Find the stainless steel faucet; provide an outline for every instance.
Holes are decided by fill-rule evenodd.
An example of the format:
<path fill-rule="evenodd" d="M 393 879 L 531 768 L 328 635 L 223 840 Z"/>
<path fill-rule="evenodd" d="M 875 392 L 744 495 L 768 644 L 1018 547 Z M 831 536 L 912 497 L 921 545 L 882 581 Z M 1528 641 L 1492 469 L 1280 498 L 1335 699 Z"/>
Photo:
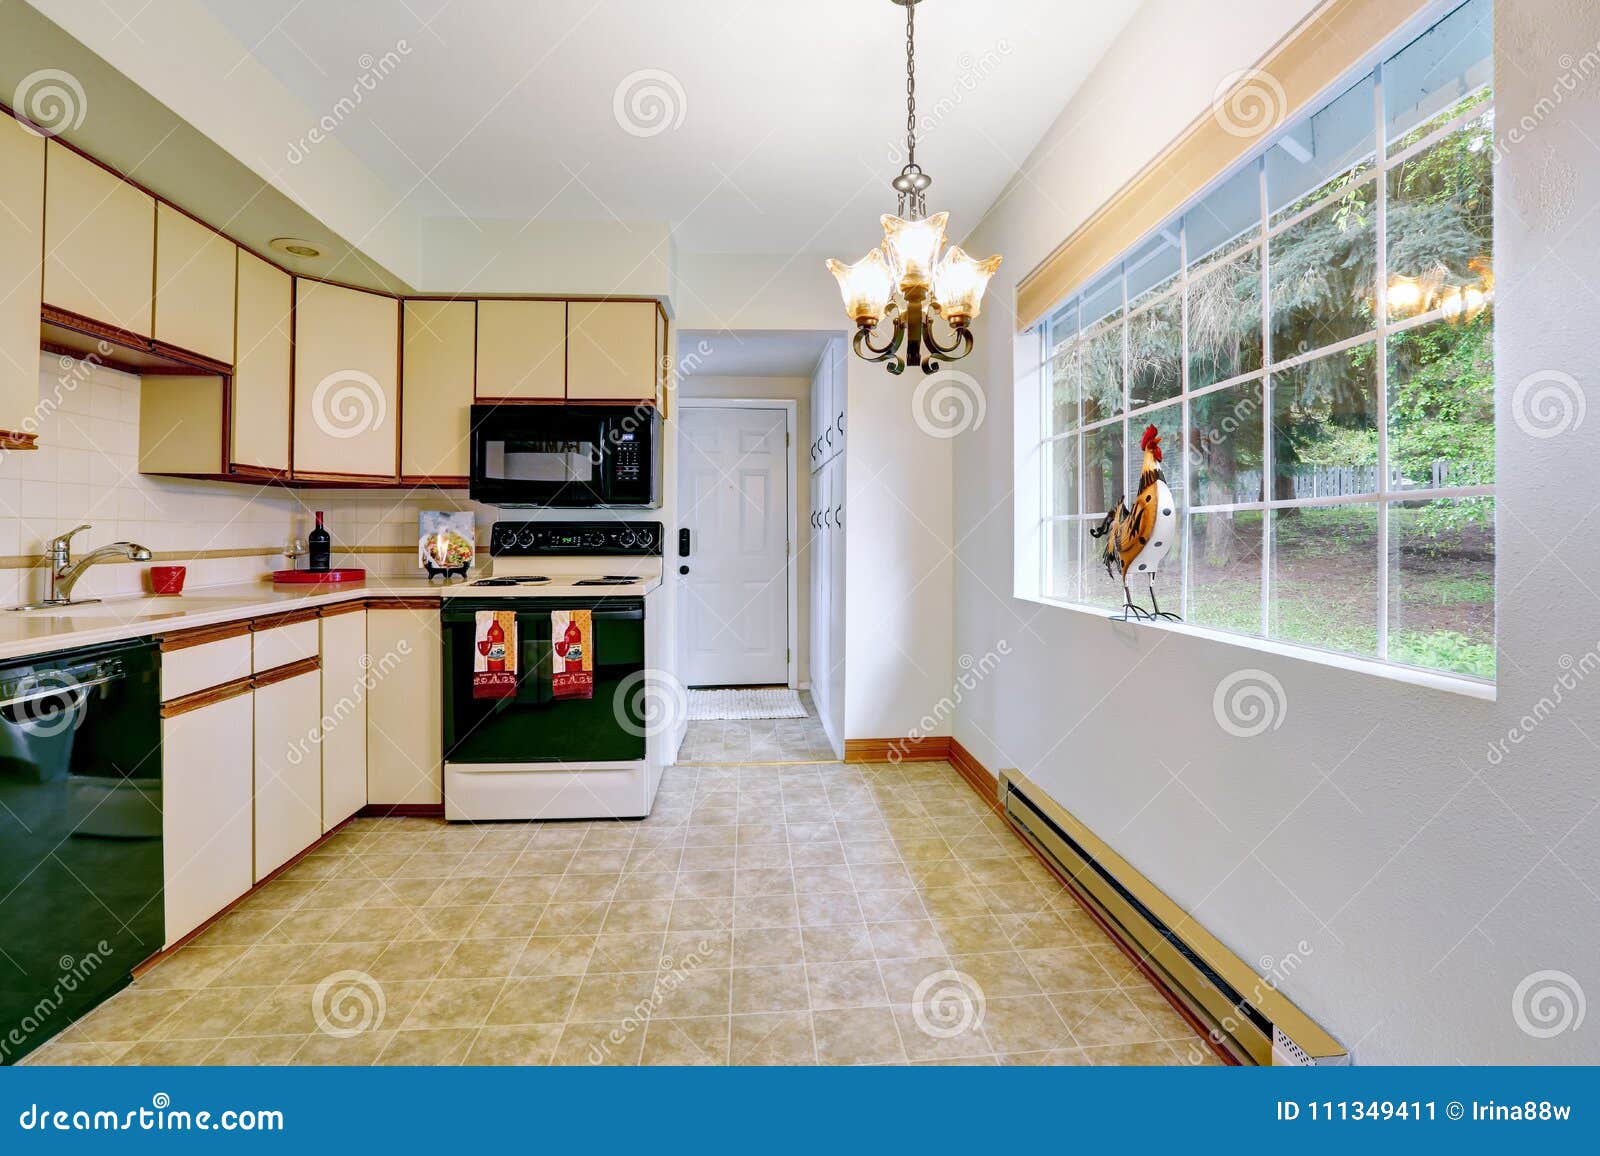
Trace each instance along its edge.
<path fill-rule="evenodd" d="M 118 556 L 135 561 L 148 561 L 152 556 L 148 548 L 132 542 L 120 541 L 101 546 L 74 562 L 71 556 L 70 542 L 73 536 L 92 527 L 87 523 L 49 541 L 46 553 L 49 564 L 48 595 L 41 601 L 17 609 L 33 609 L 96 602 L 100 599 L 72 600 L 71 592 L 79 578 L 93 565 L 107 558 Z"/>

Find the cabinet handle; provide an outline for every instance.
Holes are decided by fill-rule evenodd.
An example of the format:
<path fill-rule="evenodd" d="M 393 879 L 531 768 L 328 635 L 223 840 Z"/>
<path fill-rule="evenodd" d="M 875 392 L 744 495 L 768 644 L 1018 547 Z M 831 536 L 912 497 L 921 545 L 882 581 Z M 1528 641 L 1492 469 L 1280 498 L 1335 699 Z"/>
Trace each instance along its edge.
<path fill-rule="evenodd" d="M 844 424 L 845 414 L 841 411 L 838 417 L 836 425 L 842 436 L 844 430 Z"/>
<path fill-rule="evenodd" d="M 833 427 L 830 425 L 825 435 L 827 444 L 831 446 L 833 438 Z"/>
<path fill-rule="evenodd" d="M 834 514 L 835 524 L 842 527 L 842 504 L 835 507 Z"/>

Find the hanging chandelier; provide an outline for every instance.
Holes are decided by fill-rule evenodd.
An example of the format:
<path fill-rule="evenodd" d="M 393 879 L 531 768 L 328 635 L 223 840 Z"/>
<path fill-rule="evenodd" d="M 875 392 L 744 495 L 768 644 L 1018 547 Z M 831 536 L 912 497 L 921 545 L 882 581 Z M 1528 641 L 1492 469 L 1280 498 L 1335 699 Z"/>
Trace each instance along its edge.
<path fill-rule="evenodd" d="M 870 362 L 885 362 L 889 372 L 898 375 L 909 365 L 919 365 L 925 374 L 937 371 L 940 359 L 959 360 L 974 348 L 969 323 L 978 316 L 984 291 L 1002 261 L 999 255 L 976 261 L 954 244 L 943 250 L 949 213 L 926 214 L 926 192 L 932 181 L 916 162 L 915 7 L 921 0 L 891 0 L 906 9 L 906 164 L 891 184 L 898 196 L 898 214 L 881 216 L 884 242 L 851 266 L 830 258 L 825 264 L 838 281 L 846 310 L 857 327 L 852 346 L 856 355 Z M 874 345 L 872 338 L 880 320 L 892 317 L 892 332 L 882 345 Z M 942 317 L 952 336 L 942 344 L 933 328 L 935 315 Z"/>

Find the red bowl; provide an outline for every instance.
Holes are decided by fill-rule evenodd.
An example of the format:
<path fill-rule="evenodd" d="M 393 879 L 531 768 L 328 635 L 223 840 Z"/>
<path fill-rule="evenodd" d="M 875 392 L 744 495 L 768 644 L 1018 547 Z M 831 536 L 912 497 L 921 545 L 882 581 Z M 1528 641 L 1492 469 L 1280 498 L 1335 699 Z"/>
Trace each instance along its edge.
<path fill-rule="evenodd" d="M 153 593 L 157 595 L 176 595 L 181 594 L 186 576 L 186 566 L 153 566 L 148 569 Z"/>

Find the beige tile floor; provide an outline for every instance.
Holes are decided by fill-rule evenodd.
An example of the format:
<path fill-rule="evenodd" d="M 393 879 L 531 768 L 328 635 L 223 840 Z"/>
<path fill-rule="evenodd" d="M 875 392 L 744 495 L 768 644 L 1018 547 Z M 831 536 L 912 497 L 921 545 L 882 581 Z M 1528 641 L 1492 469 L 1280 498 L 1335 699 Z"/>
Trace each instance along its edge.
<path fill-rule="evenodd" d="M 667 770 L 653 816 L 642 821 L 459 825 L 420 819 L 359 819 L 28 1059 L 45 1064 L 725 1064 L 900 1063 L 1176 1064 L 1213 1062 L 1191 1030 L 947 764 L 680 765 Z"/>

